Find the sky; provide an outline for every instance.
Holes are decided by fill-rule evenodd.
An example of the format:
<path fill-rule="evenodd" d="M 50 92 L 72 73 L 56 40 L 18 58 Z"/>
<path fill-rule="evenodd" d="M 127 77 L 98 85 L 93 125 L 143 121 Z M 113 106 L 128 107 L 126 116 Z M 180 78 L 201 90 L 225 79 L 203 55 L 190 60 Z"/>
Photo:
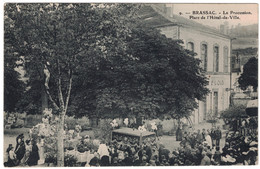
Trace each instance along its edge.
<path fill-rule="evenodd" d="M 222 24 L 226 21 L 228 21 L 230 26 L 232 25 L 236 25 L 240 23 L 242 25 L 249 25 L 258 23 L 258 4 L 248 3 L 241 4 L 243 3 L 237 4 L 230 4 L 232 3 L 226 4 L 182 4 L 178 3 L 180 4 L 175 3 L 177 4 L 167 4 L 167 6 L 173 6 L 173 13 L 179 15 L 180 11 L 181 12 L 183 17 L 189 18 L 193 11 L 215 11 L 216 15 L 214 16 L 219 16 L 223 17 L 226 16 L 229 18 L 229 16 L 234 16 L 234 14 L 230 14 L 230 11 L 239 12 L 251 12 L 251 14 L 246 14 L 236 15 L 241 19 L 220 19 L 222 20 L 216 19 L 208 19 L 207 20 L 207 16 L 211 16 L 212 15 L 194 15 L 192 16 L 198 17 L 205 16 L 206 18 L 206 19 L 203 20 L 199 19 L 192 19 L 192 20 L 203 24 L 206 25 L 218 28 L 220 24 Z M 223 11 L 229 12 L 227 13 L 229 14 L 223 15 Z M 191 14 L 186 14 L 189 13 Z"/>

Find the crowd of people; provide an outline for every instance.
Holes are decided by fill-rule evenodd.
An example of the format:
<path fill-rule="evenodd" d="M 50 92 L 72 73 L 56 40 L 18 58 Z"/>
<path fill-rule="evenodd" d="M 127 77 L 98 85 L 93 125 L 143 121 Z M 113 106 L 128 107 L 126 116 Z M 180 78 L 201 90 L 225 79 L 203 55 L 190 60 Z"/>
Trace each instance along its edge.
<path fill-rule="evenodd" d="M 258 131 L 257 132 L 258 126 L 258 118 L 256 117 L 246 117 L 242 118 L 238 118 L 240 119 L 235 118 L 231 119 L 224 119 L 225 123 L 229 125 L 231 130 L 234 131 L 238 131 L 243 135 L 245 136 L 252 133 L 256 135 Z"/>
<path fill-rule="evenodd" d="M 89 150 L 93 152 L 93 156 L 86 162 L 81 165 L 86 166 L 181 166 L 204 165 L 230 165 L 241 164 L 254 165 L 256 160 L 257 152 L 257 137 L 247 137 L 245 138 L 237 132 L 233 133 L 231 132 L 227 135 L 224 148 L 220 149 L 220 142 L 222 135 L 220 128 L 218 127 L 210 130 L 203 129 L 201 133 L 199 129 L 197 132 L 187 132 L 183 133 L 183 137 L 179 147 L 172 151 L 168 150 L 160 143 L 153 144 L 145 143 L 141 146 L 136 144 L 135 145 L 118 143 L 117 141 L 113 141 L 106 144 L 104 142 L 100 144 L 98 150 Z"/>
<path fill-rule="evenodd" d="M 257 135 L 244 136 L 238 131 L 232 132 L 234 131 L 227 132 L 224 147 L 220 147 L 220 142 L 222 137 L 222 133 L 219 127 L 206 130 L 205 129 L 189 132 L 185 131 L 182 135 L 179 147 L 171 151 L 158 141 L 153 143 L 145 142 L 142 145 L 138 144 L 124 143 L 113 140 L 112 141 L 102 140 L 97 149 L 92 149 L 91 146 L 88 150 L 89 154 L 84 161 L 79 164 L 81 166 L 171 166 L 216 165 L 233 165 L 237 164 L 246 165 L 255 165 L 256 163 L 258 152 L 257 148 L 258 142 Z M 17 144 L 15 148 L 11 145 L 7 148 L 8 160 L 5 164 L 5 166 L 15 166 L 24 164 L 29 166 L 36 165 L 39 161 L 39 144 L 35 141 L 26 140 L 24 143 L 24 137 L 22 134 L 17 137 Z M 82 145 L 91 140 L 89 139 L 82 139 Z"/>
<path fill-rule="evenodd" d="M 223 155 L 226 156 L 230 157 L 233 159 L 234 163 L 237 163 L 245 165 L 255 165 L 257 160 L 258 152 L 258 136 L 254 133 L 245 136 L 238 131 L 231 131 L 226 134 L 226 140 L 225 145 L 223 148 Z"/>
<path fill-rule="evenodd" d="M 154 166 L 170 166 L 215 165 L 233 165 L 237 164 L 244 165 L 256 165 L 257 149 L 257 137 L 252 136 L 244 137 L 238 132 L 228 132 L 226 138 L 224 147 L 220 149 L 220 141 L 222 137 L 222 133 L 219 127 L 209 130 L 202 129 L 202 132 L 199 130 L 195 132 L 184 132 L 182 140 L 179 147 L 172 151 L 168 150 L 162 144 L 158 143 L 153 144 L 145 143 L 141 146 L 136 144 L 125 144 L 119 143 L 115 140 L 106 144 L 104 142 L 100 144 L 98 150 L 90 150 L 94 154 L 88 161 L 82 164 L 82 166 Z"/>
<path fill-rule="evenodd" d="M 5 161 L 4 166 L 8 167 L 12 167 L 20 165 L 26 165 L 31 166 L 36 165 L 38 164 L 39 156 L 39 145 L 37 142 L 37 140 L 31 139 L 24 141 L 24 136 L 25 135 L 21 134 L 17 136 L 16 140 L 16 144 L 15 149 L 12 144 L 9 144 L 8 148 L 7 148 L 5 157 L 7 157 L 7 159 Z"/>

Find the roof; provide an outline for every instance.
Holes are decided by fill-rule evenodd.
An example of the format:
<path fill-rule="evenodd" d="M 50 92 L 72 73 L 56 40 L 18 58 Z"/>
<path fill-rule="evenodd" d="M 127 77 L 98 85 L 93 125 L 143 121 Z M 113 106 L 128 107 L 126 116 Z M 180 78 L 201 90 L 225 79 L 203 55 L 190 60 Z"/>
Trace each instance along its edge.
<path fill-rule="evenodd" d="M 233 98 L 238 99 L 249 99 L 250 97 L 243 93 L 236 93 L 233 97 Z"/>
<path fill-rule="evenodd" d="M 164 27 L 173 25 L 177 25 L 185 27 L 188 27 L 205 32 L 216 34 L 223 37 L 230 39 L 230 37 L 229 36 L 222 33 L 218 30 L 214 28 L 204 25 L 194 21 L 175 14 L 172 14 L 172 17 L 167 16 L 165 13 L 157 9 L 156 4 L 149 4 L 143 6 L 140 11 L 139 14 L 144 21 L 145 23 L 153 27 Z"/>
<path fill-rule="evenodd" d="M 155 134 L 154 132 L 144 131 L 142 132 L 136 129 L 130 128 L 121 128 L 119 129 L 114 130 L 111 132 L 116 133 L 118 133 L 127 135 L 136 136 L 140 137 L 142 133 L 142 135 L 143 137 L 152 135 L 156 135 Z"/>

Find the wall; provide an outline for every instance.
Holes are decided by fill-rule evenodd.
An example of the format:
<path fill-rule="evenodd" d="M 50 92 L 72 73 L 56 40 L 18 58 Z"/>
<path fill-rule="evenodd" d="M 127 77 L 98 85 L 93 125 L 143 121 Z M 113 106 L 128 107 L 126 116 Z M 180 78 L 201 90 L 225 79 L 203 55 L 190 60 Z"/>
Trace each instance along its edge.
<path fill-rule="evenodd" d="M 201 44 L 206 43 L 208 48 L 207 53 L 208 60 L 207 61 L 207 71 L 206 75 L 209 79 L 209 83 L 208 87 L 210 91 L 206 99 L 206 114 L 212 110 L 214 106 L 214 92 L 218 92 L 218 112 L 222 111 L 229 107 L 230 97 L 230 52 L 231 42 L 229 38 L 225 38 L 220 35 L 219 36 L 213 33 L 204 32 L 203 30 L 197 30 L 193 28 L 183 26 L 177 27 L 179 26 L 169 26 L 167 27 L 160 28 L 162 34 L 165 34 L 168 38 L 179 39 L 183 40 L 184 44 L 182 45 L 187 49 L 187 42 L 193 42 L 194 46 L 194 52 L 197 53 L 196 58 L 201 58 Z M 196 124 L 204 121 L 208 117 L 205 117 L 205 110 L 203 105 L 204 103 L 200 101 L 199 103 L 199 109 L 195 110 L 191 118 L 192 122 Z M 213 48 L 216 44 L 219 48 L 219 72 L 213 72 L 213 52 L 214 54 Z M 224 72 L 224 47 L 228 47 L 228 61 L 227 66 L 228 64 L 228 72 Z"/>
<path fill-rule="evenodd" d="M 219 72 L 224 72 L 224 56 L 223 58 L 224 52 L 224 47 L 227 47 L 230 53 L 230 39 L 224 38 L 223 37 L 208 33 L 196 30 L 195 30 L 192 28 L 184 27 L 180 27 L 180 36 L 179 38 L 183 40 L 185 46 L 190 41 L 194 43 L 194 52 L 197 53 L 197 58 L 200 58 L 201 47 L 201 43 L 205 42 L 206 44 L 207 42 L 208 50 L 208 61 L 207 68 L 208 68 L 207 72 L 213 72 L 213 49 L 214 45 L 218 45 L 219 47 Z M 230 70 L 230 54 L 229 52 L 228 58 L 229 56 L 229 60 L 228 64 L 229 66 L 228 70 Z"/>

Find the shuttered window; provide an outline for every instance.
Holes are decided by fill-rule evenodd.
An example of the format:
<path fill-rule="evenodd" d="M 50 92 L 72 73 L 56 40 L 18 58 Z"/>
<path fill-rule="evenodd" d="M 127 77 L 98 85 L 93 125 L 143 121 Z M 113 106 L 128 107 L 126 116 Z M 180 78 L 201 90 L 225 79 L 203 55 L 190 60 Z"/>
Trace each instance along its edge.
<path fill-rule="evenodd" d="M 224 65 L 224 72 L 227 73 L 228 71 L 228 54 L 229 50 L 228 52 L 228 47 L 224 47 L 223 53 L 224 51 L 223 55 L 224 59 L 223 57 L 224 63 L 223 67 Z"/>
<path fill-rule="evenodd" d="M 207 61 L 208 59 L 207 56 L 208 58 L 207 54 L 208 56 L 207 51 L 207 45 L 206 44 L 202 44 L 201 47 L 201 53 L 202 67 L 204 70 L 205 71 L 207 71 Z"/>
<path fill-rule="evenodd" d="M 219 47 L 218 46 L 214 46 L 213 50 L 214 54 L 213 52 L 214 59 L 213 62 L 214 60 L 213 64 L 214 62 L 213 67 L 214 72 L 219 72 Z"/>

